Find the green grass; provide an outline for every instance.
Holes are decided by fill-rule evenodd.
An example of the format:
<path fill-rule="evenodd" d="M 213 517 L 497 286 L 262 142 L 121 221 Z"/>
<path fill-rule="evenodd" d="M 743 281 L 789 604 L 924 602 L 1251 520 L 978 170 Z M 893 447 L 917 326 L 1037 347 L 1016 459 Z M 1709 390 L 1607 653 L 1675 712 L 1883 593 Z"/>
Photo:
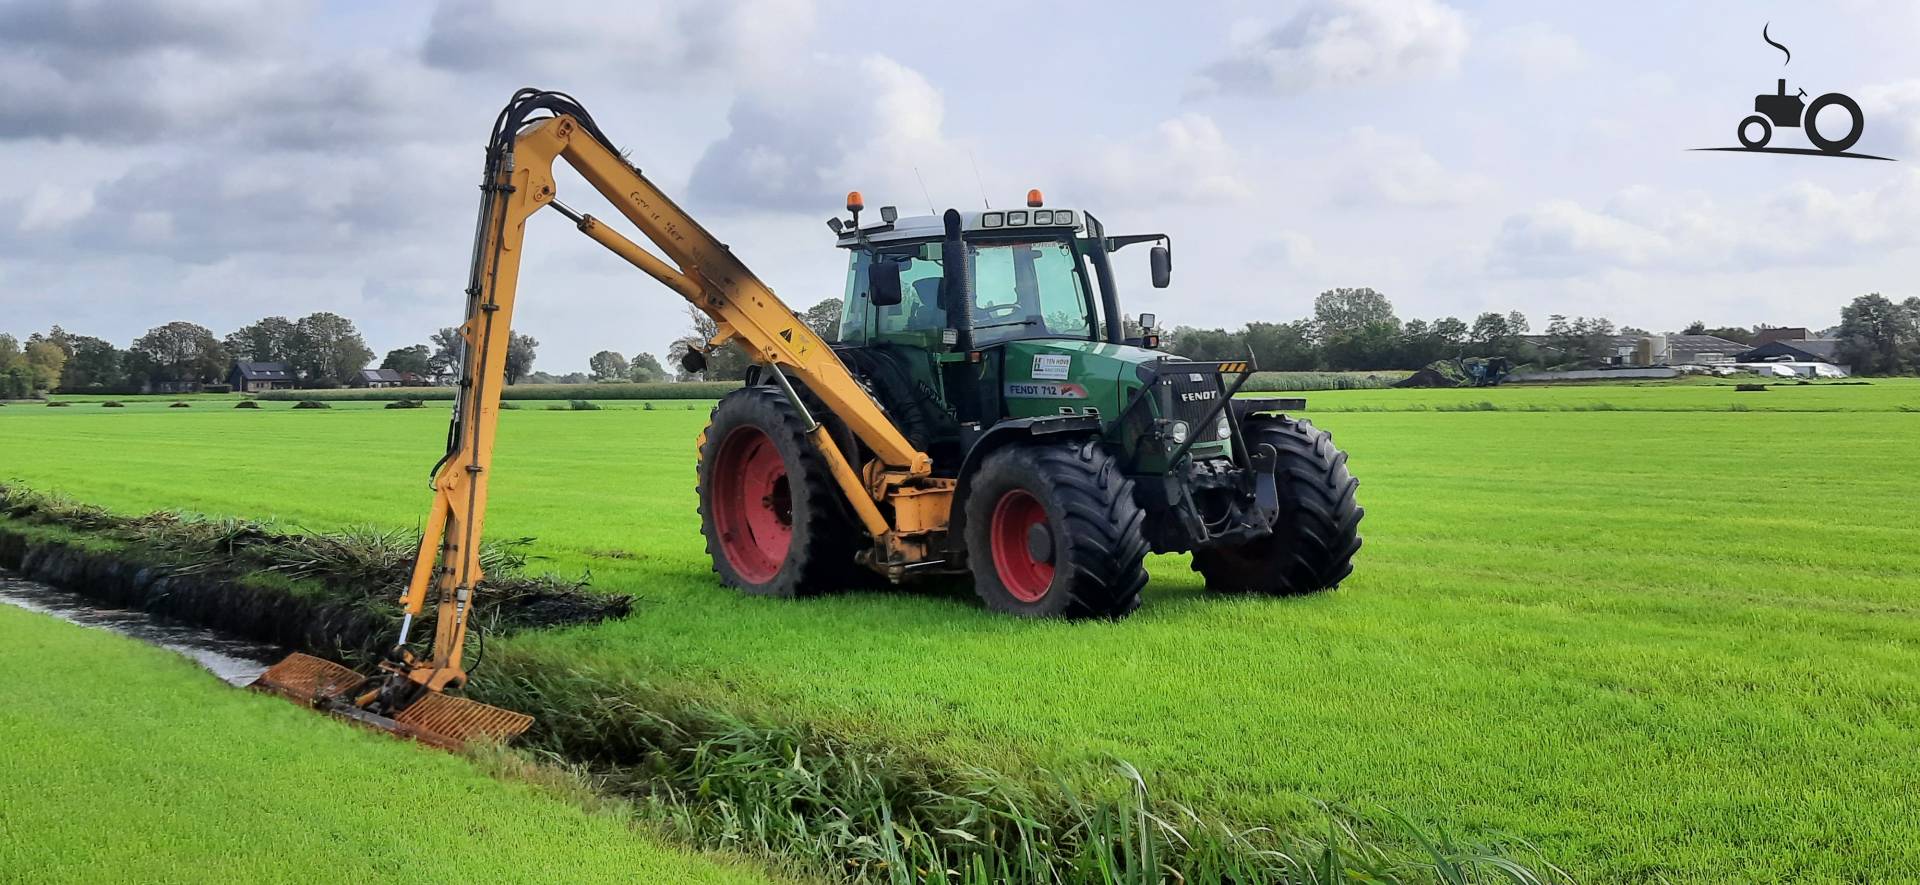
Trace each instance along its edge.
<path fill-rule="evenodd" d="M 426 882 L 555 879 L 571 881 L 745 883 L 772 881 L 748 867 L 663 846 L 613 812 L 591 813 L 547 790 L 490 777 L 466 760 L 326 719 L 277 699 L 232 689 L 169 652 L 0 604 L 0 676 L 10 687 L 0 710 L 0 797 L 0 880 L 39 882 Z"/>
<path fill-rule="evenodd" d="M 1312 802 L 1344 804 L 1382 820 L 1381 807 L 1459 831 L 1516 833 L 1582 879 L 1708 881 L 1861 880 L 1920 869 L 1920 826 L 1910 786 L 1920 774 L 1920 528 L 1906 518 L 1920 489 L 1910 458 L 1920 440 L 1920 385 L 1884 381 L 1870 386 L 1806 386 L 1738 394 L 1701 385 L 1315 393 L 1315 411 L 1395 403 L 1429 410 L 1319 415 L 1351 452 L 1368 515 L 1358 573 L 1337 593 L 1296 600 L 1208 599 L 1180 556 L 1154 558 L 1146 609 L 1121 624 L 1029 623 L 988 615 L 963 596 L 927 591 L 849 594 L 802 602 L 742 598 L 717 586 L 708 569 L 694 518 L 692 447 L 705 411 L 514 412 L 503 417 L 489 529 L 501 538 L 536 535 L 533 567 L 591 574 L 597 588 L 637 594 L 635 615 L 619 623 L 504 639 L 492 653 L 529 667 L 593 669 L 747 713 L 788 717 L 1000 770 L 1106 771 L 1109 755 L 1136 762 L 1161 795 L 1253 823 L 1322 820 Z M 308 526 L 417 525 L 446 417 L 441 410 L 294 412 L 11 408 L 0 415 L 0 479 L 19 479 L 128 512 L 167 507 L 287 519 Z M 1437 405 L 1482 401 L 1520 407 L 1491 412 L 1434 411 Z M 1761 410 L 1803 396 L 1832 414 Z M 1753 398 L 1754 412 L 1726 412 L 1734 397 Z M 1607 400 L 1623 410 L 1573 410 Z"/>
<path fill-rule="evenodd" d="M 1494 388 L 1305 390 L 1310 412 L 1487 410 L 1492 411 L 1671 411 L 1920 412 L 1920 379 L 1878 379 L 1868 382 L 1796 384 L 1790 381 L 1755 392 L 1736 391 L 1733 379 L 1688 380 L 1631 384 L 1502 385 Z"/>

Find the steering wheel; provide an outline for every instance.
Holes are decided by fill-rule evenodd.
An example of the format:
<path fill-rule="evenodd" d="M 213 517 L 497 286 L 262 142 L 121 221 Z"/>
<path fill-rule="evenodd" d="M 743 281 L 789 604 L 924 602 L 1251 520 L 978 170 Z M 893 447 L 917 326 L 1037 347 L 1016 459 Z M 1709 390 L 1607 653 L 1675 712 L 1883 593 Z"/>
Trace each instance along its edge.
<path fill-rule="evenodd" d="M 1021 306 L 1016 302 L 990 305 L 980 310 L 988 319 L 999 320 L 1013 317 L 1021 312 Z"/>

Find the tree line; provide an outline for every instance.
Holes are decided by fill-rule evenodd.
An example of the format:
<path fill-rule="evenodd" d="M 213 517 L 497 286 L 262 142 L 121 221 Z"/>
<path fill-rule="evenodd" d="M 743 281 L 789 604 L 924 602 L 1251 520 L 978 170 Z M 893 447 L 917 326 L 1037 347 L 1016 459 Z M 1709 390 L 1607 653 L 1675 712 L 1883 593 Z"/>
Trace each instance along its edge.
<path fill-rule="evenodd" d="M 1166 350 L 1194 359 L 1254 359 L 1262 369 L 1282 371 L 1354 371 L 1421 368 L 1435 361 L 1465 356 L 1506 356 L 1522 364 L 1581 365 L 1602 362 L 1613 355 L 1614 336 L 1652 334 L 1602 317 L 1550 315 L 1541 335 L 1531 337 L 1529 319 L 1520 311 L 1481 313 L 1470 322 L 1454 317 L 1401 320 L 1384 294 L 1365 287 L 1331 289 L 1316 296 L 1312 316 L 1289 322 L 1251 322 L 1235 330 L 1178 325 L 1164 335 Z M 336 387 L 352 384 L 374 356 L 350 319 L 319 311 L 296 320 L 271 315 L 221 337 L 195 322 L 175 321 L 150 329 L 124 350 L 99 337 L 71 333 L 57 325 L 21 340 L 0 332 L 0 399 L 28 397 L 42 391 L 126 393 L 163 384 L 219 383 L 234 360 L 285 364 L 302 387 Z M 1839 339 L 1838 360 L 1863 376 L 1920 373 L 1920 296 L 1898 301 L 1870 292 L 1842 307 L 1840 323 L 1818 334 Z M 711 352 L 702 374 L 670 370 L 652 354 L 602 350 L 589 357 L 589 371 L 556 375 L 532 370 L 540 343 L 528 334 L 512 334 L 505 364 L 508 384 L 740 379 L 749 365 L 746 354 L 731 345 Z M 390 350 L 380 365 L 428 383 L 443 383 L 457 374 L 465 345 L 456 327 L 445 327 L 430 336 L 428 342 Z M 717 330 L 712 318 L 689 307 L 689 332 L 674 342 L 667 357 L 676 368 L 687 350 L 704 349 Z M 800 315 L 809 326 L 831 341 L 838 335 L 841 301 L 826 298 Z M 1745 344 L 1768 325 L 1712 327 L 1696 320 L 1678 334 L 1708 334 Z"/>
<path fill-rule="evenodd" d="M 49 331 L 31 333 L 23 347 L 12 335 L 0 333 L 0 398 L 28 396 L 40 391 L 129 393 L 156 386 L 216 383 L 225 378 L 233 360 L 284 363 L 300 382 L 309 386 L 338 386 L 350 383 L 373 356 L 360 334 L 348 318 L 320 311 L 295 321 L 279 316 L 265 318 L 221 337 L 196 322 L 174 321 L 150 329 L 123 349 L 102 338 L 72 333 L 55 324 Z"/>
<path fill-rule="evenodd" d="M 226 379 L 235 361 L 284 364 L 299 387 L 328 388 L 352 385 L 375 356 L 350 318 L 321 311 L 296 320 L 281 316 L 265 317 L 220 337 L 203 325 L 179 320 L 152 328 L 123 349 L 102 338 L 72 333 L 55 324 L 49 331 L 31 333 L 23 343 L 13 335 L 0 332 L 0 399 L 23 398 L 46 392 L 77 393 L 134 393 L 158 387 L 217 384 Z M 512 334 L 504 366 L 509 383 L 552 383 L 673 380 L 654 355 L 642 352 L 629 359 L 614 351 L 603 351 L 590 358 L 592 372 L 555 376 L 532 371 L 540 342 L 528 334 Z M 429 337 L 428 342 L 389 350 L 379 365 L 421 384 L 449 383 L 457 374 L 465 343 L 456 327 L 443 327 Z"/>
<path fill-rule="evenodd" d="M 1615 354 L 1615 336 L 1648 336 L 1648 329 L 1617 325 L 1606 317 L 1551 315 L 1540 335 L 1532 335 L 1528 318 L 1520 311 L 1480 313 L 1471 323 L 1452 316 L 1431 320 L 1399 319 L 1388 297 L 1370 288 L 1335 288 L 1317 295 L 1312 316 L 1289 322 L 1251 322 L 1237 329 L 1175 327 L 1165 334 L 1167 349 L 1192 359 L 1254 359 L 1261 369 L 1280 371 L 1358 371 L 1422 368 L 1436 361 L 1469 356 L 1504 356 L 1517 362 L 1553 366 L 1588 366 L 1604 363 Z M 1897 303 L 1877 293 L 1857 297 L 1841 310 L 1841 324 L 1817 331 L 1816 337 L 1837 338 L 1837 361 L 1851 366 L 1855 374 L 1888 375 L 1920 373 L 1920 296 Z M 1745 345 L 1770 325 L 1711 327 L 1697 320 L 1674 334 L 1711 335 Z"/>

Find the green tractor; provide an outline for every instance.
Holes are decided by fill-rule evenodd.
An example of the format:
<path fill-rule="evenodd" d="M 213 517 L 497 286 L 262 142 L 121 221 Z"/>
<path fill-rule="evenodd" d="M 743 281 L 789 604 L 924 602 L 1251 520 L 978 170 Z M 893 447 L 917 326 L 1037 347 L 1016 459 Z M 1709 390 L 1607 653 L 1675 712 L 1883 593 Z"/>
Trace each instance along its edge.
<path fill-rule="evenodd" d="M 852 222 L 829 221 L 850 260 L 835 353 L 918 450 L 931 456 L 934 474 L 954 483 L 950 515 L 934 554 L 919 562 L 883 561 L 831 493 L 825 466 L 802 445 L 785 447 L 787 493 L 767 497 L 792 533 L 779 578 L 768 580 L 733 567 L 724 530 L 703 506 L 703 527 L 723 581 L 751 592 L 802 595 L 847 584 L 851 574 L 876 572 L 896 581 L 932 574 L 970 574 L 975 591 L 990 609 L 1029 616 L 1122 617 L 1138 607 L 1147 576 L 1143 561 L 1148 552 L 1192 552 L 1192 566 L 1216 592 L 1297 595 L 1333 588 L 1351 573 L 1362 513 L 1345 457 L 1325 430 L 1283 413 L 1305 401 L 1235 397 L 1254 369 L 1251 361 L 1192 361 L 1161 351 L 1151 314 L 1129 330 L 1122 314 L 1111 257 L 1119 249 L 1149 242 L 1153 286 L 1165 288 L 1171 277 L 1170 240 L 1163 234 L 1109 236 L 1095 217 L 1080 210 L 1043 207 L 1036 191 L 1025 208 L 902 218 L 885 206 L 880 223 L 862 226 L 855 200 Z M 742 422 L 788 421 L 819 402 L 802 387 L 791 405 L 767 389 L 795 382 L 755 366 L 744 389 L 718 406 L 708 436 Z M 718 447 L 702 446 L 701 487 L 729 482 Z M 850 455 L 861 443 L 829 413 L 821 421 Z"/>

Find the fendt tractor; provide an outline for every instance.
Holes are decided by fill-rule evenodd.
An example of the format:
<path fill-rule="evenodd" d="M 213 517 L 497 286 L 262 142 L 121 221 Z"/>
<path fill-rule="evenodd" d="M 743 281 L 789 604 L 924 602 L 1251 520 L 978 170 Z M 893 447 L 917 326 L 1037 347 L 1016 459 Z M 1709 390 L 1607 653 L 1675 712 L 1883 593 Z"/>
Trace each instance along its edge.
<path fill-rule="evenodd" d="M 718 332 L 682 364 L 697 372 L 713 349 L 734 344 L 754 362 L 742 386 L 719 401 L 698 443 L 699 519 L 719 580 L 748 593 L 792 597 L 833 591 L 867 579 L 900 582 L 941 575 L 966 577 L 989 609 L 1025 616 L 1121 618 L 1140 605 L 1147 552 L 1188 552 L 1210 591 L 1291 595 L 1333 588 L 1351 572 L 1362 514 L 1344 456 L 1324 430 L 1282 413 L 1300 401 L 1236 397 L 1255 367 L 1250 360 L 1194 361 L 1161 351 L 1150 314 L 1128 331 L 1111 258 L 1119 250 L 1148 242 L 1153 286 L 1170 285 L 1172 244 L 1164 234 L 1112 235 L 1087 211 L 1047 207 L 1036 190 L 1021 208 L 902 218 L 888 206 L 871 222 L 857 192 L 830 225 L 850 260 L 837 342 L 827 343 L 719 241 L 645 179 L 569 95 L 524 89 L 501 111 L 489 142 L 462 335 L 467 343 L 446 453 L 432 471 L 435 497 L 403 603 L 399 639 L 374 679 L 321 659 L 296 654 L 267 673 L 258 685 L 357 720 L 438 743 L 513 736 L 531 724 L 528 717 L 443 693 L 466 683 L 461 656 L 480 572 L 480 541 L 526 220 L 548 208 L 715 319 Z M 557 199 L 554 160 L 562 158 L 659 249 L 657 254 Z M 432 596 L 435 638 L 424 656 L 411 649 L 409 632 Z"/>

